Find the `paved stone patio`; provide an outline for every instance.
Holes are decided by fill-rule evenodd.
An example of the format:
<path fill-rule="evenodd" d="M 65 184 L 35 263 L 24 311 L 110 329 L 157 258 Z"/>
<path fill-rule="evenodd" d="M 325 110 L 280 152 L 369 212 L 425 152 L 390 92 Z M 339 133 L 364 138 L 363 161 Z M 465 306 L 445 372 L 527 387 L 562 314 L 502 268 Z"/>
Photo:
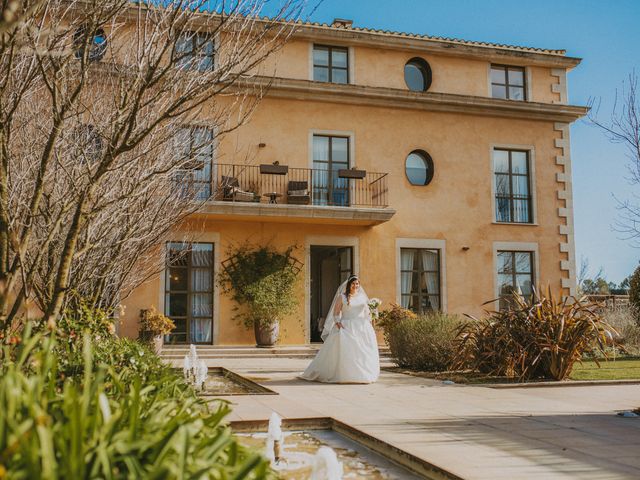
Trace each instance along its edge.
<path fill-rule="evenodd" d="M 267 419 L 273 410 L 286 418 L 330 416 L 351 425 L 466 479 L 560 479 L 564 478 L 595 479 L 640 479 L 640 418 L 623 418 L 615 415 L 616 411 L 640 406 L 640 385 L 623 385 L 506 389 L 494 389 L 478 386 L 446 385 L 439 381 L 386 372 L 382 373 L 378 383 L 370 385 L 330 385 L 305 382 L 295 377 L 308 364 L 308 360 L 280 358 L 256 359 L 209 359 L 210 366 L 222 366 L 248 377 L 279 393 L 278 396 L 241 396 L 225 397 L 233 402 L 232 420 Z"/>

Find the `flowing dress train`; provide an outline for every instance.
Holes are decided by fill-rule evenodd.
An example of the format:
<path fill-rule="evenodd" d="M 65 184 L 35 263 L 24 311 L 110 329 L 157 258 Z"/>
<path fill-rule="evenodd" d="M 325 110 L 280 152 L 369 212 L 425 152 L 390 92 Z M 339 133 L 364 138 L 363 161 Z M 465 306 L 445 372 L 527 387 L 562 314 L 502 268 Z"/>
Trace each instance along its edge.
<path fill-rule="evenodd" d="M 372 327 L 367 295 L 360 293 L 352 297 L 347 305 L 346 295 L 341 294 L 342 307 L 340 321 L 344 328 L 333 327 L 314 359 L 300 377 L 305 380 L 332 383 L 371 383 L 377 380 L 380 372 L 378 347 L 375 333 Z"/>

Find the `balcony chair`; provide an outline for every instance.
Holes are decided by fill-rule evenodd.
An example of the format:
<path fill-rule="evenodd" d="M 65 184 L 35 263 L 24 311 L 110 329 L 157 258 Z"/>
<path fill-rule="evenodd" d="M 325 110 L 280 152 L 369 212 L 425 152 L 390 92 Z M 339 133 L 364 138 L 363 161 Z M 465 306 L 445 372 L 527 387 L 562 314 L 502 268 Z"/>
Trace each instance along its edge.
<path fill-rule="evenodd" d="M 238 179 L 236 177 L 222 176 L 221 180 L 221 184 L 223 196 L 223 201 L 228 201 L 253 202 L 255 196 L 253 192 L 249 192 L 245 191 L 240 188 Z"/>
<path fill-rule="evenodd" d="M 306 205 L 310 204 L 310 197 L 308 185 L 308 181 L 289 181 L 287 190 L 287 201 L 289 204 Z"/>

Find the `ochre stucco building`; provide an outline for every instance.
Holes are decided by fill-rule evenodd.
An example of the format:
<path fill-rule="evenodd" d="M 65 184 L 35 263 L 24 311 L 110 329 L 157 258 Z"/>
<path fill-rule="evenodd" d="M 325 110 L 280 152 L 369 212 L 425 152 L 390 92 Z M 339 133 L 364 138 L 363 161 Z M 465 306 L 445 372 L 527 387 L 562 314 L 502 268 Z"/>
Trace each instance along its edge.
<path fill-rule="evenodd" d="M 176 320 L 178 327 L 170 340 L 177 343 L 254 344 L 254 334 L 233 321 L 233 303 L 214 282 L 232 245 L 269 243 L 280 251 L 297 244 L 296 256 L 302 263 L 296 313 L 282 320 L 280 344 L 305 344 L 319 340 L 317 331 L 338 283 L 351 272 L 358 273 L 369 295 L 416 310 L 439 309 L 447 312 L 480 315 L 483 303 L 513 288 L 528 292 L 535 283 L 569 295 L 576 289 L 569 125 L 586 113 L 586 108 L 568 105 L 567 72 L 581 60 L 565 56 L 565 51 L 498 45 L 354 28 L 349 21 L 337 21 L 332 25 L 303 24 L 267 67 L 276 71 L 271 87 L 246 126 L 221 140 L 215 153 L 199 175 L 212 199 L 184 230 L 194 229 L 194 252 L 182 266 L 151 279 L 125 300 L 126 312 L 120 329 L 124 335 L 137 336 L 139 310 L 153 306 Z"/>

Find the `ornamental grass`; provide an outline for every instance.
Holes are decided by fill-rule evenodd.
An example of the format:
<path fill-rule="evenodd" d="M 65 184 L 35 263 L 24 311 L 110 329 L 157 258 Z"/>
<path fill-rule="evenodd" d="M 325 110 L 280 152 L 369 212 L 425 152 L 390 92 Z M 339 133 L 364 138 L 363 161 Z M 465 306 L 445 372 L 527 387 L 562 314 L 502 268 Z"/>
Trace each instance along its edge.
<path fill-rule="evenodd" d="M 583 354 L 594 350 L 606 358 L 607 338 L 615 337 L 615 329 L 604 321 L 600 315 L 600 305 L 584 297 L 568 297 L 556 298 L 548 288 L 545 296 L 535 291 L 529 298 L 516 293 L 509 297 L 509 307 L 501 311 L 489 311 L 484 319 L 479 320 L 469 316 L 471 320 L 462 325 L 457 332 L 457 354 L 453 362 L 453 369 L 469 369 L 490 375 L 512 377 L 522 381 L 534 379 L 545 379 L 564 380 L 569 376 L 575 363 L 581 361 Z"/>

